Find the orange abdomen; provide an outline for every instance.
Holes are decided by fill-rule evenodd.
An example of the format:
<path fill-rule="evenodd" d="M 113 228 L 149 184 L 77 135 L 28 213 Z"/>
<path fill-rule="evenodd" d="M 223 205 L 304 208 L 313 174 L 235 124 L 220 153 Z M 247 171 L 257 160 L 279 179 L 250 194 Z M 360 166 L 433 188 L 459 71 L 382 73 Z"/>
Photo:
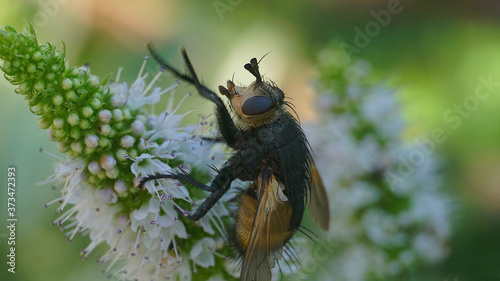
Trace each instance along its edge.
<path fill-rule="evenodd" d="M 291 237 L 291 233 L 289 229 L 289 225 L 292 209 L 288 201 L 273 201 L 268 212 L 262 215 L 270 216 L 265 220 L 273 224 L 268 227 L 266 232 L 261 235 L 258 239 L 266 239 L 268 243 L 257 243 L 264 247 L 261 249 L 254 249 L 258 251 L 264 251 L 281 249 L 286 241 Z M 235 221 L 235 244 L 242 254 L 247 249 L 258 206 L 259 202 L 256 198 L 255 189 L 249 188 L 241 194 L 241 202 L 238 208 Z M 263 191 L 268 193 L 268 190 Z"/>

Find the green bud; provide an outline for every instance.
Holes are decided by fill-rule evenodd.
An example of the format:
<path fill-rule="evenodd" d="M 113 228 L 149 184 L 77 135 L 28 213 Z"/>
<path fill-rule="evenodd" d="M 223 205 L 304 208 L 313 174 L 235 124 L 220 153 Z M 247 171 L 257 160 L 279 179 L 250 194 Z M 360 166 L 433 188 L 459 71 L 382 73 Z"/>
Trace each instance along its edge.
<path fill-rule="evenodd" d="M 90 155 L 91 154 L 95 151 L 95 148 L 93 147 L 85 146 L 85 150 L 84 148 L 86 154 Z"/>
<path fill-rule="evenodd" d="M 71 75 L 74 76 L 80 76 L 82 74 L 82 70 L 76 67 L 71 70 Z"/>
<path fill-rule="evenodd" d="M 102 138 L 99 138 L 99 146 L 105 148 L 111 146 L 111 143 L 109 139 L 104 137 L 100 137 Z"/>
<path fill-rule="evenodd" d="M 88 181 L 92 184 L 96 184 L 99 180 L 99 178 L 95 175 L 89 175 L 88 177 Z"/>
<path fill-rule="evenodd" d="M 59 59 L 63 56 L 62 55 L 60 51 L 55 51 L 54 54 L 53 58 L 55 59 Z"/>
<path fill-rule="evenodd" d="M 108 124 L 102 124 L 99 129 L 102 135 L 104 136 L 108 136 L 111 131 L 111 126 Z"/>
<path fill-rule="evenodd" d="M 126 155 L 128 155 L 127 151 L 124 149 L 118 149 L 116 153 L 116 156 L 117 160 L 122 161 L 126 161 L 127 159 L 126 160 Z"/>
<path fill-rule="evenodd" d="M 113 169 L 107 170 L 105 172 L 107 177 L 111 179 L 115 179 L 117 178 L 119 173 L 117 168 L 115 166 Z"/>
<path fill-rule="evenodd" d="M 22 62 L 19 60 L 17 59 L 13 61 L 12 66 L 17 69 L 18 68 L 22 65 Z"/>
<path fill-rule="evenodd" d="M 86 88 L 80 88 L 76 90 L 77 95 L 81 97 L 86 96 L 88 92 Z"/>
<path fill-rule="evenodd" d="M 22 92 L 20 93 L 25 93 L 28 88 L 28 86 L 27 82 L 23 82 L 19 84 L 19 90 Z"/>
<path fill-rule="evenodd" d="M 75 89 L 79 89 L 82 85 L 83 84 L 81 79 L 74 79 L 73 82 L 73 88 Z"/>
<path fill-rule="evenodd" d="M 49 73 L 46 75 L 46 79 L 49 81 L 51 81 L 55 79 L 55 74 L 53 73 Z"/>
<path fill-rule="evenodd" d="M 50 126 L 52 124 L 43 117 L 41 117 L 38 119 L 39 127 L 42 129 L 48 129 Z"/>
<path fill-rule="evenodd" d="M 90 104 L 91 107 L 95 110 L 99 109 L 100 107 L 101 109 L 102 104 L 100 100 L 96 99 L 92 99 L 89 104 Z"/>
<path fill-rule="evenodd" d="M 96 91 L 97 92 L 94 92 L 92 97 L 98 100 L 101 100 L 102 98 L 102 94 L 100 92 Z"/>
<path fill-rule="evenodd" d="M 122 121 L 123 119 L 123 114 L 122 110 L 118 109 L 114 109 L 113 112 L 113 119 L 118 122 Z"/>
<path fill-rule="evenodd" d="M 77 97 L 76 93 L 72 90 L 70 90 L 66 92 L 65 95 L 66 99 L 68 99 L 70 101 L 74 101 Z"/>
<path fill-rule="evenodd" d="M 44 86 L 44 82 L 40 80 L 36 82 L 35 81 L 34 88 L 35 90 L 39 92 L 43 90 Z"/>
<path fill-rule="evenodd" d="M 83 146 L 81 142 L 73 142 L 71 145 L 71 149 L 75 152 L 79 154 L 80 153 L 82 152 L 83 148 Z"/>
<path fill-rule="evenodd" d="M 81 119 L 79 123 L 79 127 L 82 129 L 89 129 L 90 127 L 90 122 L 86 119 Z"/>
<path fill-rule="evenodd" d="M 30 107 L 30 110 L 35 114 L 40 115 L 42 113 L 42 109 L 40 105 L 41 104 L 37 104 L 35 105 Z"/>
<path fill-rule="evenodd" d="M 61 67 L 59 66 L 61 65 L 55 64 L 51 66 L 51 71 L 55 73 L 56 72 L 58 72 Z"/>
<path fill-rule="evenodd" d="M 52 107 L 49 103 L 45 103 L 41 108 L 41 114 L 48 113 L 46 112 L 50 112 L 52 111 Z"/>
<path fill-rule="evenodd" d="M 54 128 L 59 129 L 63 128 L 64 124 L 64 120 L 60 118 L 57 118 L 53 120 L 53 122 Z"/>
<path fill-rule="evenodd" d="M 62 85 L 61 85 L 63 90 L 67 90 L 71 88 L 72 88 L 73 84 L 73 81 L 71 79 L 67 78 L 62 81 Z"/>
<path fill-rule="evenodd" d="M 41 53 L 37 51 L 38 52 L 35 52 L 32 56 L 32 57 L 34 61 L 40 61 L 38 60 L 42 59 L 42 55 Z"/>
<path fill-rule="evenodd" d="M 124 126 L 123 122 L 120 122 L 113 124 L 113 128 L 118 131 L 120 131 L 124 130 Z"/>
<path fill-rule="evenodd" d="M 74 126 L 78 124 L 79 120 L 79 115 L 77 113 L 73 112 L 69 114 L 67 118 L 67 122 L 72 126 Z"/>
<path fill-rule="evenodd" d="M 55 138 L 53 129 L 49 128 L 47 131 L 47 135 L 51 141 L 56 141 L 56 138 Z"/>
<path fill-rule="evenodd" d="M 56 95 L 53 97 L 53 101 L 54 105 L 59 106 L 57 105 L 61 105 L 64 101 L 64 98 L 60 95 Z"/>
<path fill-rule="evenodd" d="M 136 158 L 138 155 L 138 153 L 136 149 L 133 148 L 128 150 L 128 155 L 132 158 Z"/>
<path fill-rule="evenodd" d="M 58 142 L 57 145 L 57 149 L 61 152 L 63 153 L 68 151 L 69 148 L 68 147 L 65 143 L 61 142 Z"/>
<path fill-rule="evenodd" d="M 30 73 L 33 73 L 37 70 L 36 65 L 31 63 L 32 64 L 28 64 L 26 71 Z"/>
<path fill-rule="evenodd" d="M 97 177 L 101 180 L 105 179 L 107 178 L 105 170 L 100 171 L 97 175 Z"/>
<path fill-rule="evenodd" d="M 122 111 L 123 113 L 123 117 L 126 121 L 127 120 L 131 118 L 131 114 L 129 109 L 128 108 L 124 108 Z"/>
<path fill-rule="evenodd" d="M 91 75 L 88 79 L 87 81 L 90 87 L 95 88 L 99 86 L 100 84 L 98 77 L 94 75 Z"/>
<path fill-rule="evenodd" d="M 66 138 L 66 134 L 67 135 L 65 130 L 63 129 L 55 129 L 54 131 L 54 135 L 57 139 L 61 139 Z"/>
<path fill-rule="evenodd" d="M 81 111 L 81 112 L 83 116 L 83 117 L 87 118 L 91 117 L 94 111 L 93 110 L 90 106 L 84 106 Z"/>
<path fill-rule="evenodd" d="M 11 65 L 12 67 L 11 61 L 7 60 L 5 60 L 3 64 L 3 68 L 5 71 L 6 72 L 10 72 L 11 70 L 10 71 Z"/>
<path fill-rule="evenodd" d="M 79 139 L 82 135 L 81 129 L 78 127 L 75 126 L 71 128 L 70 133 L 71 137 L 76 140 L 77 139 Z"/>
<path fill-rule="evenodd" d="M 26 72 L 22 72 L 18 74 L 19 78 L 20 81 L 24 81 L 28 80 L 28 77 L 31 81 L 31 79 L 35 79 L 34 78 L 33 74 L 29 74 Z"/>

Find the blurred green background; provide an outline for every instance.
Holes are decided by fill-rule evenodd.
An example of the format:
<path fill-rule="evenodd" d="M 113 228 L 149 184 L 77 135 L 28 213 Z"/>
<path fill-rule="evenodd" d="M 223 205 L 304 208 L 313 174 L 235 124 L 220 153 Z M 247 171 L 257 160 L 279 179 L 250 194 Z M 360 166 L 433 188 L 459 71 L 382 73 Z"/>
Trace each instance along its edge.
<path fill-rule="evenodd" d="M 246 84 L 253 79 L 242 67 L 251 57 L 260 57 L 270 51 L 263 64 L 263 72 L 293 97 L 302 120 L 314 120 L 314 112 L 310 109 L 314 92 L 313 84 L 318 52 L 329 46 L 341 46 L 342 42 L 356 47 L 356 27 L 363 30 L 374 18 L 373 14 L 385 10 L 396 1 L 379 0 L 252 1 L 236 0 L 198 1 L 48 0 L 0 0 L 0 24 L 22 30 L 28 20 L 34 24 L 41 43 L 49 41 L 62 48 L 61 40 L 67 44 L 67 55 L 71 65 L 89 64 L 93 73 L 103 77 L 123 66 L 122 81 L 132 81 L 137 74 L 143 58 L 147 53 L 143 44 L 150 40 L 172 64 L 182 65 L 177 47 L 185 45 L 199 75 L 207 85 L 214 89 L 235 74 L 235 80 Z M 500 1 L 474 1 L 403 1 L 398 6 L 399 13 L 392 15 L 386 26 L 382 26 L 352 58 L 364 58 L 371 62 L 375 75 L 398 88 L 398 94 L 408 126 L 405 137 L 409 139 L 430 135 L 435 128 L 442 128 L 449 138 L 436 149 L 443 162 L 443 176 L 446 184 L 453 193 L 455 226 L 449 258 L 439 265 L 414 272 L 407 280 L 500 280 L 500 128 L 500 87 L 494 84 L 490 95 L 471 110 L 460 113 L 457 106 L 469 102 L 481 82 L 480 77 L 500 82 Z M 100 271 L 105 267 L 95 263 L 99 250 L 86 261 L 81 260 L 79 252 L 89 242 L 87 237 L 67 242 L 60 231 L 49 223 L 57 217 L 54 206 L 44 209 L 43 204 L 57 197 L 59 193 L 48 186 L 35 186 L 52 173 L 55 159 L 38 151 L 40 147 L 56 153 L 55 143 L 50 142 L 44 130 L 38 129 L 36 117 L 31 113 L 22 97 L 14 94 L 14 87 L 1 78 L 0 83 L 1 98 L 0 107 L 1 163 L 0 182 L 4 183 L 0 197 L 2 222 L 6 221 L 6 184 L 7 167 L 15 166 L 17 170 L 17 262 L 15 275 L 5 272 L 6 228 L 0 230 L 1 265 L 0 280 L 108 280 Z M 193 97 L 186 107 L 210 112 L 204 102 Z M 146 70 L 156 73 L 158 66 L 151 61 Z M 161 83 L 167 87 L 174 81 L 167 77 Z M 182 85 L 177 92 L 182 93 L 191 90 Z M 455 118 L 454 122 L 447 121 L 446 114 Z"/>

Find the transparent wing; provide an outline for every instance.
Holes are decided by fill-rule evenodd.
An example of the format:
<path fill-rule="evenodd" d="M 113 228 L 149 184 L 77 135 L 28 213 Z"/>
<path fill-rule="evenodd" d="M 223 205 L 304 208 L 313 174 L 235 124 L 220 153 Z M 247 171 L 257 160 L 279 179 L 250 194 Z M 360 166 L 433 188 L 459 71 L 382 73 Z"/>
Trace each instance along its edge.
<path fill-rule="evenodd" d="M 311 178 L 310 191 L 309 195 L 310 201 L 308 206 L 310 214 L 315 223 L 319 226 L 325 231 L 329 229 L 329 224 L 330 218 L 328 197 L 324 186 L 315 164 L 313 160 L 311 160 Z"/>
<path fill-rule="evenodd" d="M 292 210 L 291 206 L 283 192 L 284 187 L 269 171 L 271 170 L 267 170 L 259 176 L 257 190 L 259 201 L 252 228 L 247 248 L 245 252 L 241 274 L 241 281 L 270 281 L 272 276 L 271 270 L 274 266 L 276 261 L 282 258 L 282 252 L 284 244 L 290 235 L 289 226 Z"/>

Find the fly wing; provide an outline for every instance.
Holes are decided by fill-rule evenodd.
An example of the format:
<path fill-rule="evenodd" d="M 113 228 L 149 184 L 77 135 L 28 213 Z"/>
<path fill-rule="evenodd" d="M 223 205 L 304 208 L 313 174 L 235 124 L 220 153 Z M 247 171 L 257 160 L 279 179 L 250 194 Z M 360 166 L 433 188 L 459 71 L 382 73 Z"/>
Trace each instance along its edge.
<path fill-rule="evenodd" d="M 309 195 L 310 201 L 308 206 L 310 214 L 312 218 L 318 226 L 320 226 L 323 230 L 327 231 L 329 228 L 330 215 L 329 214 L 329 206 L 327 194 L 321 178 L 319 174 L 315 164 L 311 158 L 311 174 L 310 193 Z"/>
<path fill-rule="evenodd" d="M 274 266 L 276 261 L 282 257 L 283 246 L 290 236 L 289 226 L 292 210 L 291 206 L 286 197 L 283 193 L 284 185 L 277 181 L 269 170 L 265 170 L 258 179 L 258 188 L 257 192 L 259 200 L 247 248 L 245 252 L 241 274 L 241 281 L 269 281 L 272 277 L 271 270 Z"/>

